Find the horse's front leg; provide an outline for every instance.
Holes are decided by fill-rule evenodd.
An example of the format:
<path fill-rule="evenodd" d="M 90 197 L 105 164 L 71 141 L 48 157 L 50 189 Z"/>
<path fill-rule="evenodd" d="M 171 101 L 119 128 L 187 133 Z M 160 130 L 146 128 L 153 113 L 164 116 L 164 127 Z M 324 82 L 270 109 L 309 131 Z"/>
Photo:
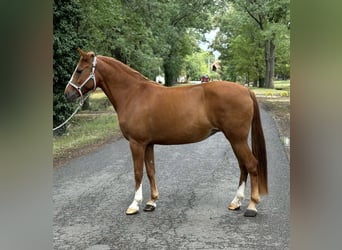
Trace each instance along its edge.
<path fill-rule="evenodd" d="M 146 171 L 149 179 L 151 192 L 151 197 L 149 201 L 147 203 L 144 209 L 144 211 L 151 212 L 149 211 L 153 211 L 156 207 L 156 201 L 159 197 L 159 195 L 156 183 L 155 177 L 155 173 L 154 154 L 154 145 L 148 145 L 146 148 L 145 157 L 145 161 Z"/>
<path fill-rule="evenodd" d="M 142 185 L 143 169 L 145 150 L 145 146 L 142 145 L 138 143 L 130 141 L 130 147 L 132 155 L 134 168 L 135 182 L 135 193 L 133 202 L 131 204 L 126 211 L 126 214 L 129 215 L 135 214 L 139 212 L 139 206 L 142 202 L 143 198 L 142 193 Z"/>

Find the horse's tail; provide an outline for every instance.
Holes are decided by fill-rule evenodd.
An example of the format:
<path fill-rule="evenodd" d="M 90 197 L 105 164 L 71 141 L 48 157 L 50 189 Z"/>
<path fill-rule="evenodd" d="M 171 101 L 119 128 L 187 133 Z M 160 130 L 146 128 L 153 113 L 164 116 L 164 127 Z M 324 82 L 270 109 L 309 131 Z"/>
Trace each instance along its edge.
<path fill-rule="evenodd" d="M 254 92 L 250 91 L 250 95 L 253 101 L 253 116 L 251 129 L 252 147 L 252 151 L 254 155 L 258 161 L 258 183 L 259 193 L 262 195 L 266 195 L 268 192 L 267 169 L 267 157 L 265 140 L 260 117 L 260 112 L 258 102 L 254 93 Z"/>

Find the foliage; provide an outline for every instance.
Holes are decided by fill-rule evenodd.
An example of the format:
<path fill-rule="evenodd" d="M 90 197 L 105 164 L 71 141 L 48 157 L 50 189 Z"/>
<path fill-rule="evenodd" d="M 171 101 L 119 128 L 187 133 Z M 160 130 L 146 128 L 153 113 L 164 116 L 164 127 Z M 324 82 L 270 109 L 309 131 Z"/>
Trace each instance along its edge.
<path fill-rule="evenodd" d="M 84 9 L 83 13 L 85 17 L 80 26 L 80 32 L 87 42 L 83 45 L 85 50 L 93 50 L 97 53 L 112 56 L 136 69 L 148 77 L 153 78 L 161 63 L 161 59 L 155 55 L 153 48 L 154 42 L 151 31 L 143 15 L 144 11 L 143 5 L 148 1 L 131 1 L 109 0 L 99 0 L 89 1 L 81 0 Z"/>
<path fill-rule="evenodd" d="M 171 10 L 172 15 L 170 17 L 168 26 L 171 27 L 168 37 L 170 48 L 169 53 L 163 56 L 166 84 L 169 86 L 175 84 L 179 73 L 181 70 L 186 56 L 192 54 L 194 51 L 195 44 L 194 38 L 196 38 L 196 34 L 195 30 L 202 32 L 208 31 L 211 27 L 211 15 L 217 6 L 215 5 L 216 1 L 202 0 L 190 0 L 186 1 L 178 0 Z"/>
<path fill-rule="evenodd" d="M 53 138 L 53 156 L 54 158 L 62 155 L 66 152 L 75 149 L 90 145 L 93 145 L 99 142 L 101 142 L 111 137 L 120 133 L 118 124 L 117 117 L 110 113 L 105 113 L 107 114 L 84 116 L 78 116 L 73 119 L 69 126 L 68 133 L 64 134 L 64 135 Z"/>
<path fill-rule="evenodd" d="M 224 77 L 230 78 L 234 81 L 251 81 L 255 82 L 259 81 L 259 86 L 262 87 L 265 82 L 265 87 L 273 88 L 273 78 L 275 69 L 277 75 L 289 76 L 289 33 L 288 29 L 289 17 L 289 0 L 274 0 L 236 1 L 232 0 L 221 9 L 216 19 L 216 25 L 220 27 L 220 31 L 213 47 L 221 52 L 222 57 L 220 57 L 225 67 L 223 70 Z M 279 47 L 279 52 L 275 49 Z"/>
<path fill-rule="evenodd" d="M 214 11 L 216 1 L 202 0 L 177 1 L 137 0 L 95 0 L 91 1 L 81 0 L 84 18 L 80 25 L 80 32 L 87 41 L 85 48 L 87 50 L 93 50 L 96 48 L 95 52 L 113 56 L 139 71 L 148 77 L 152 79 L 159 73 L 160 69 L 164 71 L 166 80 L 169 85 L 173 84 L 177 78 L 183 64 L 185 56 L 193 53 L 193 48 L 197 46 L 195 38 L 197 35 L 195 30 L 205 31 L 210 29 L 210 13 Z"/>
<path fill-rule="evenodd" d="M 73 150 L 103 142 L 114 136 L 117 137 L 121 136 L 120 130 L 117 118 L 113 113 L 113 108 L 108 102 L 108 100 L 103 91 L 99 89 L 89 97 L 89 110 L 96 111 L 89 114 L 89 111 L 78 114 L 72 119 L 68 125 L 68 131 L 60 136 L 55 136 L 53 139 L 53 156 L 54 160 Z M 101 113 L 97 112 L 101 109 Z"/>
<path fill-rule="evenodd" d="M 203 75 L 209 75 L 210 79 L 217 79 L 220 77 L 215 73 L 213 73 L 211 69 L 208 69 L 214 61 L 215 59 L 214 55 L 212 53 L 205 51 L 199 51 L 187 56 L 184 62 L 184 66 L 186 77 L 188 81 L 192 80 L 199 81 Z M 209 60 L 209 64 L 208 66 L 208 62 Z"/>
<path fill-rule="evenodd" d="M 228 15 L 221 15 L 216 19 L 216 23 L 221 25 L 213 46 L 216 50 L 220 51 L 221 55 L 220 58 L 222 62 L 222 78 L 234 81 L 247 82 L 257 80 L 260 76 L 264 74 L 263 56 L 262 53 L 263 49 L 261 43 L 261 37 L 257 30 L 256 24 L 251 21 L 245 14 L 238 11 L 230 5 L 226 9 Z"/>
<path fill-rule="evenodd" d="M 275 57 L 275 74 L 276 78 L 283 79 L 289 79 L 290 77 L 290 35 L 288 30 L 283 30 L 278 33 L 276 37 L 275 42 L 277 49 Z"/>
<path fill-rule="evenodd" d="M 74 109 L 72 105 L 67 104 L 63 96 L 64 89 L 66 84 L 70 78 L 73 70 L 78 59 L 78 54 L 76 49 L 82 42 L 78 35 L 77 30 L 81 17 L 80 5 L 78 1 L 72 0 L 55 0 L 53 4 L 53 23 L 54 27 L 53 34 L 53 91 L 54 94 L 53 99 L 53 126 L 57 126 L 67 119 Z M 63 127 L 56 132 L 61 133 L 65 132 L 65 127 Z"/>

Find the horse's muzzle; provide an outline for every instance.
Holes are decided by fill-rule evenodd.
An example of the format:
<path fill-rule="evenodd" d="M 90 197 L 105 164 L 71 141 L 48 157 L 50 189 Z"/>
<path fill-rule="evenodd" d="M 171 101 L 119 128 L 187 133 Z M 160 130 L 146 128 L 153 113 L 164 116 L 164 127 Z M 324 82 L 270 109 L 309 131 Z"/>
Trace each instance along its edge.
<path fill-rule="evenodd" d="M 64 92 L 64 96 L 68 102 L 75 102 L 76 98 L 77 99 L 79 95 L 76 91 L 70 91 L 65 93 Z"/>

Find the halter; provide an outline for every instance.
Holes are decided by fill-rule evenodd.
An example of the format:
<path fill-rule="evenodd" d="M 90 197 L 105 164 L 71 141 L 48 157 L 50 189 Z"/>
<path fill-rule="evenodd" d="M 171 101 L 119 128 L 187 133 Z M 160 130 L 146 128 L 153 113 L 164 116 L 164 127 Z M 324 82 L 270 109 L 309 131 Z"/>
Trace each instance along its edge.
<path fill-rule="evenodd" d="M 93 86 L 93 91 L 95 91 L 97 86 L 96 85 L 95 72 L 96 60 L 96 56 L 95 56 L 92 63 L 92 69 L 90 74 L 86 80 L 79 86 L 72 82 L 73 77 L 76 71 L 78 66 L 77 65 L 72 76 L 70 80 L 67 85 L 67 86 L 70 85 L 76 89 L 80 95 L 81 99 L 80 100 L 80 106 L 81 104 L 82 106 L 85 99 L 83 97 L 82 89 L 88 82 L 88 81 L 92 79 L 94 87 Z"/>

